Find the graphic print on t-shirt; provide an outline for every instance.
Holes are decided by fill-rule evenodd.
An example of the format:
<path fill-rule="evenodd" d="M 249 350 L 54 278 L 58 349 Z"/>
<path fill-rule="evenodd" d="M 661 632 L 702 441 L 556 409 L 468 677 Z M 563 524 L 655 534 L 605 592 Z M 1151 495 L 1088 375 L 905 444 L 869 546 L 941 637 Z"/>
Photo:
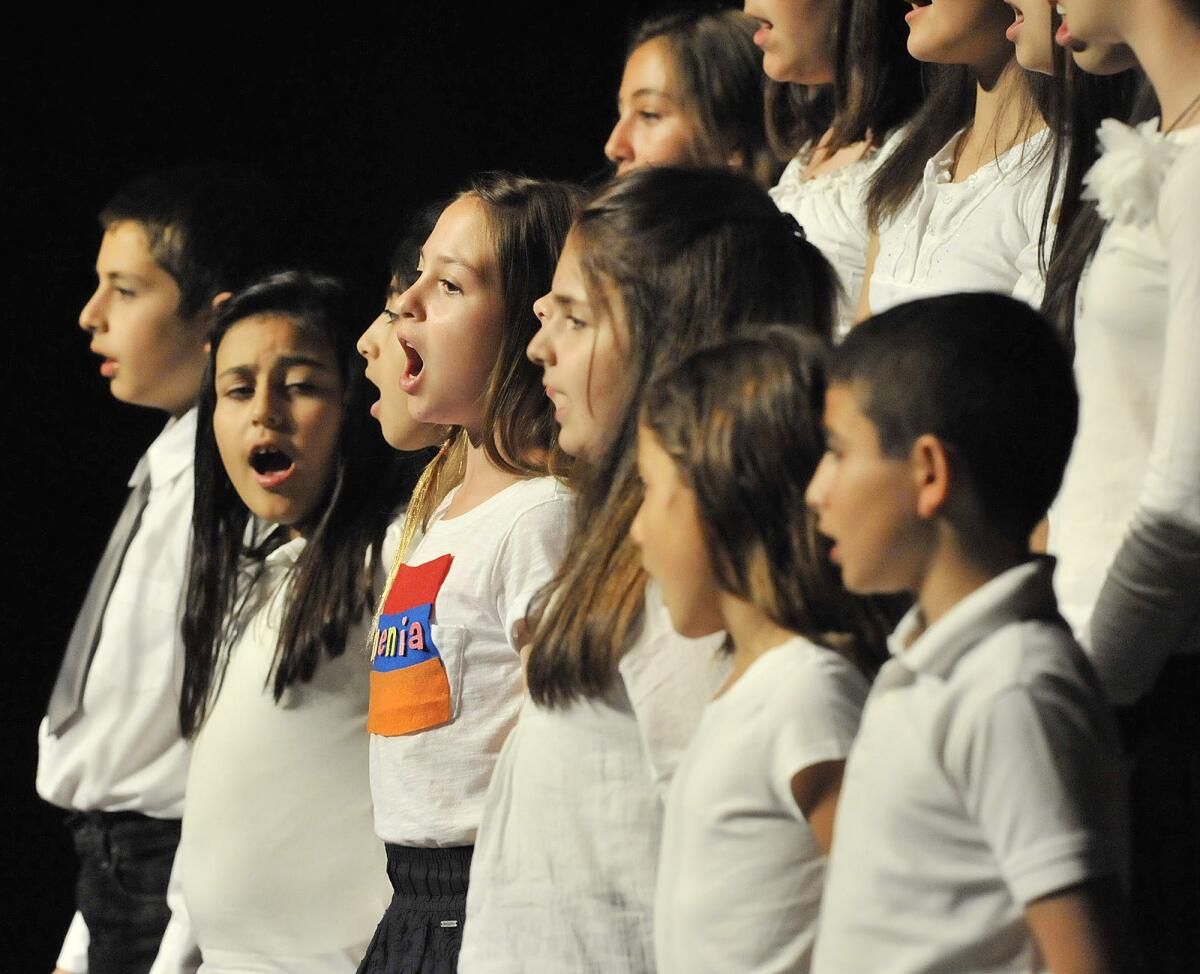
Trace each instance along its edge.
<path fill-rule="evenodd" d="M 401 565 L 385 599 L 378 623 L 372 655 L 368 723 L 369 733 L 385 736 L 397 736 L 416 732 L 447 723 L 452 717 L 450 686 L 444 663 L 432 637 L 432 616 L 434 604 L 451 566 L 453 555 L 448 554 L 418 566 Z"/>

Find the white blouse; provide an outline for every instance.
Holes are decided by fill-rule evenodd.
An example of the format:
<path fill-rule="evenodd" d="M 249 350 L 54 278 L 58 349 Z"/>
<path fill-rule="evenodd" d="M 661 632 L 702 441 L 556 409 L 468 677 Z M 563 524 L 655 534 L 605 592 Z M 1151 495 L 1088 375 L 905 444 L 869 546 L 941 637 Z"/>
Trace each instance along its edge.
<path fill-rule="evenodd" d="M 958 183 L 951 181 L 955 148 L 963 133 L 958 133 L 926 163 L 921 184 L 898 215 L 881 227 L 878 252 L 869 286 L 869 304 L 873 314 L 911 300 L 962 291 L 995 291 L 1039 304 L 1044 284 L 1038 257 L 1041 222 L 1052 170 L 1049 129 L 1043 129 Z"/>
<path fill-rule="evenodd" d="M 870 242 L 865 199 L 867 183 L 884 154 L 884 150 L 877 150 L 841 169 L 818 174 L 808 179 L 803 178 L 809 154 L 804 151 L 790 162 L 769 194 L 781 211 L 792 215 L 802 227 L 808 240 L 822 252 L 837 272 L 843 291 L 839 301 L 837 331 L 839 337 L 844 336 L 852 324 L 856 303 L 863 284 L 867 251 Z"/>
<path fill-rule="evenodd" d="M 728 658 L 713 658 L 720 637 L 689 640 L 675 634 L 661 599 L 650 586 L 640 633 L 619 666 L 619 677 L 607 695 L 547 709 L 527 699 L 517 724 L 502 750 L 487 795 L 472 862 L 460 973 L 516 974 L 526 971 L 650 972 L 654 970 L 653 909 L 664 795 L 708 700 L 728 671 Z"/>
<path fill-rule="evenodd" d="M 1088 648 L 1112 700 L 1129 703 L 1147 689 L 1170 652 L 1200 650 L 1191 609 L 1200 602 L 1183 596 L 1184 566 L 1159 566 L 1175 580 L 1149 595 L 1161 623 L 1174 608 L 1181 610 L 1174 637 L 1127 628 L 1122 634 L 1105 623 L 1097 633 L 1094 622 L 1104 601 L 1118 630 L 1130 623 L 1129 578 L 1112 589 L 1103 588 L 1120 550 L 1165 520 L 1176 552 L 1186 549 L 1185 536 L 1200 534 L 1200 381 L 1200 211 L 1200 127 L 1160 136 L 1156 119 L 1135 131 L 1108 120 L 1100 132 L 1108 150 L 1088 177 L 1089 190 L 1110 222 L 1078 288 L 1075 324 L 1075 371 L 1080 393 L 1079 430 L 1060 494 L 1051 512 L 1049 548 L 1059 558 L 1055 584 L 1062 610 Z M 1133 587 L 1146 595 L 1150 588 L 1144 579 Z"/>

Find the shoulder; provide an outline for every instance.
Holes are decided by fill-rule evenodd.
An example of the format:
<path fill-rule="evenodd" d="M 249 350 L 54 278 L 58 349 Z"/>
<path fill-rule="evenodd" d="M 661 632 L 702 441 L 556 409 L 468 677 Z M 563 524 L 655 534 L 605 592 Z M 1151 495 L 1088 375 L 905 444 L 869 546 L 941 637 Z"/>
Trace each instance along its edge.
<path fill-rule="evenodd" d="M 1159 221 L 1168 230 L 1183 227 L 1200 228 L 1200 214 L 1194 204 L 1200 191 L 1200 140 L 1191 142 L 1182 149 L 1165 176 L 1159 201 Z"/>

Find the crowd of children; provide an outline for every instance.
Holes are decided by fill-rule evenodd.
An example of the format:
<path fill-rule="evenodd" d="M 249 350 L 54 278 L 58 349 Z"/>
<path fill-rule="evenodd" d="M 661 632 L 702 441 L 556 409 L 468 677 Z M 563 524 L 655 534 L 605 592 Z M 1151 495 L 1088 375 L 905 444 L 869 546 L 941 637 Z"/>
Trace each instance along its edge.
<path fill-rule="evenodd" d="M 616 171 L 598 188 L 490 172 L 403 227 L 381 313 L 356 340 L 344 286 L 308 265 L 285 194 L 237 168 L 166 171 L 125 186 L 102 212 L 97 289 L 79 316 L 114 396 L 171 417 L 130 478 L 130 495 L 79 612 L 39 735 L 38 794 L 65 810 L 80 860 L 76 912 L 56 964 L 57 974 L 417 974 L 551 972 L 1057 972 L 1193 971 L 1200 957 L 1200 475 L 1200 1 L 1165 0 L 747 0 L 745 11 L 684 9 L 646 22 L 631 37 L 606 154 Z"/>

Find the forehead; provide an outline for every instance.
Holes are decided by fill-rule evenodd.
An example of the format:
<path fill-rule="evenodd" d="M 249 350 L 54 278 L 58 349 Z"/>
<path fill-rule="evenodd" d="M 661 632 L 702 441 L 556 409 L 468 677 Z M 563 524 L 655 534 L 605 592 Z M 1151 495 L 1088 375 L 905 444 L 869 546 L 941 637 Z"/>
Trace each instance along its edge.
<path fill-rule="evenodd" d="M 676 82 L 675 59 L 669 43 L 665 37 L 657 37 L 644 42 L 633 51 L 626 63 L 621 86 L 621 96 L 627 98 L 644 91 L 674 96 L 678 95 Z"/>
<path fill-rule="evenodd" d="M 421 250 L 425 261 L 452 262 L 463 263 L 480 276 L 488 276 L 494 263 L 494 247 L 492 243 L 492 229 L 487 206 L 478 197 L 466 195 L 451 203 L 442 213 Z"/>
<path fill-rule="evenodd" d="M 862 382 L 852 384 L 839 382 L 830 384 L 826 392 L 824 416 L 824 423 L 829 433 L 844 440 L 874 444 L 878 448 L 878 433 L 872 421 L 863 413 L 860 404 L 870 392 Z"/>
<path fill-rule="evenodd" d="M 97 271 L 102 274 L 134 274 L 145 277 L 155 275 L 170 277 L 155 261 L 150 251 L 148 239 L 141 225 L 136 222 L 125 220 L 113 224 L 104 232 L 97 259 Z"/>
<path fill-rule="evenodd" d="M 335 368 L 335 352 L 326 339 L 299 324 L 290 315 L 269 313 L 249 316 L 233 324 L 223 336 L 216 355 L 218 369 L 254 362 L 265 363 L 281 356 L 301 355 L 319 362 L 331 368 Z"/>

